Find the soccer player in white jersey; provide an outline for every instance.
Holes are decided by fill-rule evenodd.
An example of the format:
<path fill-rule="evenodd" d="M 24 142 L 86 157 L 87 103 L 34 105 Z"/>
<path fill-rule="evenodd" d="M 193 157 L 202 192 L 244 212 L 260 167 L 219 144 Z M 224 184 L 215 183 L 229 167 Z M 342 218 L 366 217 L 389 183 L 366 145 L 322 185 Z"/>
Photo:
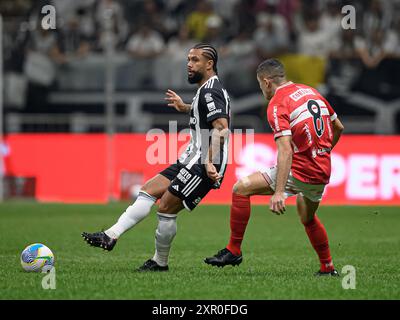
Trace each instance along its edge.
<path fill-rule="evenodd" d="M 172 90 L 166 91 L 166 98 L 169 106 L 174 107 L 178 112 L 190 113 L 190 143 L 176 163 L 171 165 L 144 184 L 135 202 L 125 210 L 117 222 L 107 230 L 94 233 L 82 233 L 83 237 L 90 245 L 108 250 L 112 250 L 120 236 L 148 216 L 152 207 L 158 199 L 160 200 L 158 208 L 158 223 L 155 240 L 155 254 L 140 267 L 138 271 L 168 271 L 168 259 L 171 245 L 177 231 L 177 213 L 184 209 L 190 211 L 195 208 L 211 189 L 218 189 L 221 185 L 227 164 L 228 156 L 228 144 L 230 120 L 230 104 L 227 92 L 221 84 L 217 75 L 217 69 L 218 55 L 216 49 L 209 44 L 198 44 L 189 51 L 187 66 L 189 83 L 198 85 L 198 90 L 191 104 L 185 104 L 179 96 Z"/>

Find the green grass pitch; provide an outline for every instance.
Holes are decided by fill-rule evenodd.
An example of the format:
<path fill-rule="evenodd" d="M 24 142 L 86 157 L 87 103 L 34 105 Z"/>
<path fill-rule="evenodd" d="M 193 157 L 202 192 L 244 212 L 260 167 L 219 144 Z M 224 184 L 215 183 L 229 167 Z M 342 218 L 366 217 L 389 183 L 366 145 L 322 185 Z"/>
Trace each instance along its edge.
<path fill-rule="evenodd" d="M 319 215 L 327 229 L 334 261 L 339 273 L 346 264 L 356 267 L 356 290 L 343 290 L 341 278 L 314 278 L 313 273 L 320 267 L 317 258 L 297 217 L 294 207 L 289 207 L 285 215 L 276 217 L 264 206 L 254 206 L 243 246 L 244 261 L 239 267 L 216 268 L 206 265 L 202 260 L 226 245 L 229 235 L 229 207 L 200 205 L 193 213 L 182 212 L 178 218 L 178 232 L 174 241 L 169 263 L 170 271 L 166 273 L 138 273 L 133 270 L 154 254 L 155 213 L 124 235 L 111 253 L 89 247 L 80 236 L 82 231 L 94 232 L 111 225 L 127 207 L 127 202 L 107 205 L 74 205 L 9 202 L 0 205 L 0 256 L 1 260 L 0 285 L 0 299 L 228 299 L 400 299 L 400 207 L 320 207 Z M 56 290 L 44 290 L 41 285 L 43 274 L 25 273 L 20 265 L 20 254 L 24 247 L 35 242 L 44 243 L 52 249 L 56 258 Z"/>

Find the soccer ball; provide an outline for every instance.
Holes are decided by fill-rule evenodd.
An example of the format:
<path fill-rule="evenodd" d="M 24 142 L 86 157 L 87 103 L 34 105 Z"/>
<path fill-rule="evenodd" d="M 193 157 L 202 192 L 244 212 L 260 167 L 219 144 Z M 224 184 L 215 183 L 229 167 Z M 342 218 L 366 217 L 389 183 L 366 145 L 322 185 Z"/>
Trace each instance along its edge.
<path fill-rule="evenodd" d="M 52 252 L 48 247 L 44 245 L 39 243 L 35 243 L 30 245 L 24 249 L 21 255 L 21 264 L 24 270 L 28 272 L 48 272 L 53 268 L 54 264 L 54 256 Z"/>

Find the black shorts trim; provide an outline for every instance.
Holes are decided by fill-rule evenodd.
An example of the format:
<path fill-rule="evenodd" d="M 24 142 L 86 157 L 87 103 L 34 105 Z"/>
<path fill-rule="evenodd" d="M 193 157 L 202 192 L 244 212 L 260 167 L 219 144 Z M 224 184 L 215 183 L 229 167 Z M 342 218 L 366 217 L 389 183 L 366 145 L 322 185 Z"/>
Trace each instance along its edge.
<path fill-rule="evenodd" d="M 207 175 L 204 165 L 198 164 L 192 165 L 190 169 L 179 162 L 171 165 L 159 173 L 171 181 L 171 183 L 168 188 L 168 191 L 177 197 L 181 199 L 184 206 L 188 211 L 192 211 L 208 193 L 211 189 L 215 189 L 219 188 L 220 184 L 215 184 Z"/>
<path fill-rule="evenodd" d="M 169 180 L 172 181 L 176 177 L 183 165 L 178 162 L 176 163 L 171 165 L 159 173 L 161 175 L 165 177 Z"/>

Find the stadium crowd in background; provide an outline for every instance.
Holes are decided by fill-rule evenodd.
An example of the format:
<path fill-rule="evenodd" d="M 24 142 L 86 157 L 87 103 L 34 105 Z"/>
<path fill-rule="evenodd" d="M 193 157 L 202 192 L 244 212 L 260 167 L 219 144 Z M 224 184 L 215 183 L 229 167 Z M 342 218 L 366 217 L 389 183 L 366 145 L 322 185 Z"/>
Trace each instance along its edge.
<path fill-rule="evenodd" d="M 101 0 L 58 0 L 44 1 L 22 0 L 1 0 L 0 9 L 5 21 L 5 72 L 24 74 L 32 84 L 36 82 L 35 93 L 55 88 L 59 90 L 94 90 L 103 88 L 102 78 L 98 73 L 104 66 L 104 60 L 99 58 L 104 53 L 106 44 L 104 16 L 111 12 L 113 16 L 114 46 L 116 50 L 115 58 L 117 70 L 116 83 L 117 90 L 165 89 L 167 85 L 176 89 L 190 88 L 185 79 L 186 67 L 186 52 L 197 42 L 210 42 L 220 51 L 219 74 L 221 79 L 231 79 L 225 84 L 233 97 L 257 91 L 258 87 L 254 74 L 257 65 L 264 59 L 278 57 L 285 65 L 289 79 L 321 88 L 321 84 L 331 92 L 340 92 L 352 89 L 372 93 L 380 98 L 391 99 L 398 96 L 399 81 L 394 74 L 399 68 L 400 48 L 400 1 L 365 0 L 349 1 L 319 0 Z M 42 17 L 41 8 L 49 3 L 55 6 L 57 14 L 57 30 L 47 30 L 38 27 Z M 352 4 L 356 10 L 356 29 L 343 30 L 341 23 L 344 16 L 341 11 L 345 4 Z M 35 73 L 34 68 L 26 67 L 40 63 L 43 70 Z M 30 105 L 36 97 L 29 97 Z M 376 86 L 377 78 L 382 85 Z"/>

